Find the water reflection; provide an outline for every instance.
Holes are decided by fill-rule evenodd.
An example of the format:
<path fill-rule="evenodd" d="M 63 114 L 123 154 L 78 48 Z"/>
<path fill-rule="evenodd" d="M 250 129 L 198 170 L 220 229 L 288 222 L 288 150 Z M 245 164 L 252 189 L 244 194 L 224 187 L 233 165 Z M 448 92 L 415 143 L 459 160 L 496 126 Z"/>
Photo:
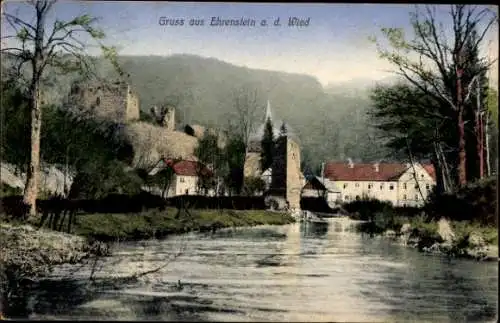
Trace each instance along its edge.
<path fill-rule="evenodd" d="M 381 239 L 369 239 L 353 232 L 349 223 L 342 219 L 333 219 L 327 226 L 303 225 L 299 224 L 278 227 L 264 226 L 258 228 L 229 230 L 207 235 L 188 235 L 165 240 L 121 245 L 117 254 L 104 262 L 100 273 L 103 283 L 97 288 L 90 289 L 74 282 L 48 282 L 38 290 L 38 304 L 36 308 L 39 318 L 66 318 L 151 320 L 242 321 L 349 321 L 363 322 L 384 321 L 433 321 L 456 322 L 478 319 L 482 321 L 495 318 L 497 311 L 497 264 L 430 257 Z M 123 281 L 110 285 L 109 278 L 160 266 L 179 248 L 181 243 L 184 252 L 164 270 L 136 281 Z M 55 273 L 60 276 L 69 268 L 62 265 Z M 88 277 L 90 267 L 80 273 L 82 277 Z M 182 290 L 175 289 L 178 280 L 182 281 Z"/>

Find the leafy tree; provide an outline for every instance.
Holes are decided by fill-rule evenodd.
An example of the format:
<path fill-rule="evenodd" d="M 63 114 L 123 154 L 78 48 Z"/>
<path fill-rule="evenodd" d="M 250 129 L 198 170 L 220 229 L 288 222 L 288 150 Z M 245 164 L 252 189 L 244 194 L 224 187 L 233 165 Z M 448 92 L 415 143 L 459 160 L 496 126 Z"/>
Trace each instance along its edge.
<path fill-rule="evenodd" d="M 121 194 L 134 195 L 140 193 L 143 182 L 136 172 L 126 170 L 127 165 L 122 162 L 116 160 L 112 160 L 104 163 L 100 162 L 88 163 L 77 173 L 70 191 L 69 198 L 97 199 L 101 199 L 112 193 Z"/>
<path fill-rule="evenodd" d="M 266 121 L 264 131 L 263 137 L 261 141 L 262 152 L 261 153 L 261 168 L 263 172 L 271 166 L 273 161 L 273 155 L 275 143 L 274 139 L 273 128 L 272 120 L 268 118 Z"/>
<path fill-rule="evenodd" d="M 287 128 L 285 122 L 283 122 L 280 128 L 280 136 L 286 136 L 287 134 Z"/>
<path fill-rule="evenodd" d="M 0 115 L 3 120 L 0 120 L 1 146 L 1 151 L 0 155 L 2 160 L 13 164 L 21 171 L 25 172 L 29 161 L 29 124 L 26 123 L 29 117 L 29 101 L 24 93 L 15 82 L 7 80 L 2 80 L 1 85 Z"/>
<path fill-rule="evenodd" d="M 232 124 L 234 129 L 237 133 L 239 138 L 241 138 L 245 146 L 245 150 L 248 148 L 250 137 L 255 127 L 255 119 L 257 108 L 257 90 L 247 85 L 233 93 L 233 99 L 236 112 L 235 117 L 236 122 Z"/>
<path fill-rule="evenodd" d="M 244 179 L 244 186 L 243 193 L 248 196 L 253 196 L 259 193 L 264 191 L 266 187 L 266 182 L 265 184 L 264 180 L 259 177 L 248 177 Z"/>
<path fill-rule="evenodd" d="M 174 171 L 173 169 L 170 165 L 160 171 L 151 178 L 148 182 L 148 184 L 153 184 L 153 185 L 161 188 L 161 194 L 162 198 L 166 198 L 170 189 L 174 176 Z M 174 160 L 172 164 L 176 164 Z"/>
<path fill-rule="evenodd" d="M 197 166 L 198 185 L 200 190 L 206 194 L 208 190 L 216 188 L 219 178 L 224 178 L 223 172 L 225 169 L 224 153 L 218 146 L 219 137 L 206 129 L 204 136 L 199 140 L 198 145 L 195 150 L 195 155 L 199 162 Z M 207 173 L 207 168 L 212 171 Z"/>
<path fill-rule="evenodd" d="M 244 140 L 235 135 L 231 136 L 225 148 L 225 156 L 227 164 L 228 172 L 225 178 L 225 184 L 230 190 L 230 192 L 235 192 L 236 194 L 240 194 L 244 183 L 244 167 L 246 151 Z"/>
<path fill-rule="evenodd" d="M 378 47 L 382 58 L 386 59 L 396 67 L 397 73 L 418 90 L 421 94 L 429 97 L 436 101 L 439 106 L 448 108 L 446 113 L 441 116 L 441 120 L 451 118 L 454 123 L 457 135 L 457 139 L 454 147 L 457 151 L 456 173 L 458 178 L 456 183 L 460 186 L 464 186 L 467 182 L 466 147 L 466 109 L 467 89 L 472 78 L 479 74 L 478 70 L 473 71 L 472 66 L 476 65 L 470 53 L 479 47 L 487 31 L 497 19 L 496 15 L 487 9 L 478 10 L 477 6 L 452 5 L 450 12 L 452 23 L 452 43 L 447 42 L 446 32 L 441 24 L 436 21 L 435 7 L 426 6 L 426 11 L 423 16 L 419 7 L 411 16 L 414 38 L 410 40 L 406 39 L 402 29 L 398 28 L 382 28 L 382 32 L 390 45 L 389 49 L 383 48 L 379 42 Z M 471 37 L 475 29 L 478 37 Z"/>
<path fill-rule="evenodd" d="M 15 71 L 19 80 L 23 80 L 22 73 L 24 64 L 28 63 L 28 78 L 26 84 L 29 93 L 30 115 L 31 151 L 23 201 L 30 206 L 30 215 L 36 215 L 36 209 L 35 205 L 38 192 L 38 182 L 40 163 L 40 145 L 44 98 L 44 90 L 49 76 L 48 67 L 53 69 L 50 73 L 65 73 L 78 71 L 82 73 L 91 72 L 93 63 L 90 58 L 85 52 L 86 46 L 77 38 L 78 34 L 86 34 L 96 41 L 103 51 L 104 57 L 110 60 L 117 69 L 120 70 L 116 60 L 116 52 L 114 48 L 104 46 L 101 41 L 105 36 L 103 32 L 94 26 L 97 20 L 88 15 L 79 16 L 67 21 L 55 20 L 50 31 L 48 24 L 49 15 L 54 4 L 54 0 L 28 1 L 29 6 L 33 11 L 33 23 L 26 21 L 22 18 L 6 12 L 2 14 L 9 25 L 11 34 L 2 37 L 13 41 L 1 49 L 2 53 L 15 60 Z"/>

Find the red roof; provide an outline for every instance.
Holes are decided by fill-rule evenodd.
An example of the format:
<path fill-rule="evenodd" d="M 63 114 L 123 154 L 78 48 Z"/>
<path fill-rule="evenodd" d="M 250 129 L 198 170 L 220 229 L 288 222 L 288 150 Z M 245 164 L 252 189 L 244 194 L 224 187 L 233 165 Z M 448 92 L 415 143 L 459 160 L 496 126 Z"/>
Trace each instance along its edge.
<path fill-rule="evenodd" d="M 176 175 L 187 176 L 198 176 L 199 174 L 206 175 L 212 175 L 212 173 L 207 167 L 200 163 L 196 161 L 184 160 L 176 161 L 168 159 L 163 160 L 165 164 L 172 167 Z"/>
<path fill-rule="evenodd" d="M 379 163 L 377 172 L 374 164 L 353 164 L 352 169 L 347 162 L 332 162 L 325 165 L 324 176 L 329 179 L 335 181 L 396 181 L 407 169 L 407 165 L 400 163 Z M 432 165 L 423 165 L 427 172 L 434 178 L 434 174 Z"/>
<path fill-rule="evenodd" d="M 424 168 L 429 174 L 433 179 L 435 182 L 436 178 L 436 175 L 434 166 L 431 164 L 426 164 L 422 165 Z"/>

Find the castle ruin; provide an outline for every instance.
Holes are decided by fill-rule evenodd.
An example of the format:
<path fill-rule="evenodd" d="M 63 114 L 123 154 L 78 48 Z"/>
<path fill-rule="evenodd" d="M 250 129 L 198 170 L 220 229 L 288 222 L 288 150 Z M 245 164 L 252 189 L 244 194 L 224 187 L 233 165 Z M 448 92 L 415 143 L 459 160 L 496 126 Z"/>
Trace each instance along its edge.
<path fill-rule="evenodd" d="M 133 91 L 131 86 L 127 83 L 122 81 L 111 83 L 87 84 L 84 86 L 77 86 L 73 87 L 71 93 L 80 108 L 83 112 L 88 112 L 97 117 L 121 123 L 125 123 L 138 120 L 140 115 L 139 99 L 137 94 Z"/>

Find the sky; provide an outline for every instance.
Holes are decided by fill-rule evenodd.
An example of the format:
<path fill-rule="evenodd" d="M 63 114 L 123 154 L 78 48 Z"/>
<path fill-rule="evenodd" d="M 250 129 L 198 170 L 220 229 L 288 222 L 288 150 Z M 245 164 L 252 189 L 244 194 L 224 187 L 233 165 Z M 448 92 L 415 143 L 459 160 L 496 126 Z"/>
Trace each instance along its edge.
<path fill-rule="evenodd" d="M 380 27 L 400 27 L 409 30 L 409 14 L 416 6 L 405 4 L 317 4 L 284 3 L 274 4 L 254 3 L 134 2 L 109 2 L 59 1 L 54 7 L 51 19 L 67 20 L 84 13 L 99 18 L 99 25 L 106 33 L 106 44 L 117 46 L 120 55 L 156 55 L 165 56 L 184 53 L 216 58 L 239 66 L 313 75 L 322 85 L 350 82 L 358 80 L 378 80 L 391 77 L 391 65 L 379 58 L 374 44 L 369 41 L 369 36 L 380 36 Z M 209 26 L 213 16 L 223 19 L 254 19 L 257 26 Z M 5 11 L 32 21 L 32 12 L 18 1 L 9 0 L 5 7 Z M 498 56 L 498 24 L 487 39 L 492 39 L 490 53 Z M 437 11 L 438 20 L 449 26 L 449 6 L 442 6 Z M 288 26 L 289 17 L 309 18 L 309 25 L 304 27 Z M 171 19 L 184 19 L 184 26 L 160 26 L 160 17 Z M 189 26 L 190 19 L 204 20 L 204 26 Z M 271 26 L 260 26 L 261 19 L 266 19 Z M 280 18 L 281 26 L 273 26 L 273 20 Z M 491 77 L 498 80 L 498 71 Z M 6 23 L 2 22 L 3 31 Z"/>

